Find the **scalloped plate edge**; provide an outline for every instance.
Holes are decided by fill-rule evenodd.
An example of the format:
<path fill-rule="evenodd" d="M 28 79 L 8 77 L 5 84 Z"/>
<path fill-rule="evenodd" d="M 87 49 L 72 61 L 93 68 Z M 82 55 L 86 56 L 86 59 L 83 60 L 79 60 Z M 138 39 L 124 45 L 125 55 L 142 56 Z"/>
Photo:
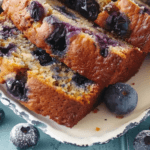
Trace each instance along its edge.
<path fill-rule="evenodd" d="M 67 143 L 79 146 L 90 146 L 94 144 L 104 144 L 109 142 L 109 141 L 122 136 L 123 135 L 129 130 L 135 127 L 145 120 L 146 118 L 150 116 L 150 109 L 145 110 L 140 116 L 123 125 L 119 128 L 106 134 L 102 136 L 93 137 L 81 138 L 74 137 L 64 134 L 61 135 L 63 136 L 57 136 L 59 135 L 55 133 L 56 130 L 51 127 L 51 126 L 35 117 L 28 112 L 27 111 L 23 111 L 18 105 L 16 105 L 17 103 L 13 101 L 5 95 L 3 91 L 5 89 L 0 88 L 1 99 L 0 99 L 3 104 L 7 106 L 17 115 L 21 117 L 27 121 L 29 123 L 36 126 L 42 130 L 45 133 L 55 139 L 63 143 Z"/>

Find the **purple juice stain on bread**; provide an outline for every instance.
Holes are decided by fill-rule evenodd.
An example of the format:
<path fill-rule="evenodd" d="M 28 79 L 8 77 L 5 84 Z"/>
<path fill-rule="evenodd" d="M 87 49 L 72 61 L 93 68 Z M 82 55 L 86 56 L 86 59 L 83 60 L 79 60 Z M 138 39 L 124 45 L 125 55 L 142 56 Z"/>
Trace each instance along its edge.
<path fill-rule="evenodd" d="M 116 47 L 114 46 L 118 45 L 117 41 L 115 41 L 111 39 L 105 35 L 100 36 L 102 35 L 99 34 L 97 34 L 95 35 L 98 43 L 99 43 L 100 51 L 100 55 L 104 57 L 105 58 L 108 56 L 109 52 L 109 46 L 111 46 Z"/>
<path fill-rule="evenodd" d="M 12 36 L 16 36 L 16 33 L 18 29 L 16 27 L 2 26 L 2 30 L 0 30 L 0 36 L 4 39 L 6 40 L 7 38 Z"/>
<path fill-rule="evenodd" d="M 10 56 L 12 52 L 16 50 L 16 45 L 12 43 L 11 42 L 8 46 L 4 47 L 0 46 L 0 57 L 6 56 L 9 57 Z"/>

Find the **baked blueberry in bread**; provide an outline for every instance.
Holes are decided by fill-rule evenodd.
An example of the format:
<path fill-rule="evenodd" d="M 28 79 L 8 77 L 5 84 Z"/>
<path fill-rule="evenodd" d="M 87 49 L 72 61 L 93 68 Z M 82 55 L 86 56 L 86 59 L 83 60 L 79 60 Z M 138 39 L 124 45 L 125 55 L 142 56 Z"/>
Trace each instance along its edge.
<path fill-rule="evenodd" d="M 46 1 L 18 0 L 3 0 L 3 8 L 8 17 L 10 18 L 18 29 L 22 31 L 27 38 L 38 47 L 43 49 L 53 57 L 58 59 L 80 75 L 84 76 L 89 79 L 100 85 L 109 86 L 107 85 L 115 83 L 118 81 L 126 81 L 137 72 L 145 56 L 140 50 L 140 49 L 126 43 L 119 39 L 115 39 L 109 35 L 104 33 L 101 29 L 97 29 L 92 26 L 94 25 L 83 18 L 79 15 L 75 14 L 67 9 L 64 12 L 61 6 L 63 5 L 56 1 L 51 0 L 47 2 Z M 33 11 L 37 13 L 32 14 Z M 91 5 L 92 1 L 89 1 Z"/>
<path fill-rule="evenodd" d="M 65 65 L 55 59 L 50 57 L 45 51 L 37 47 L 29 42 L 21 32 L 17 30 L 10 20 L 2 13 L 0 16 L 0 32 L 3 32 L 3 30 L 7 25 L 7 30 L 10 31 L 11 28 L 15 28 L 15 31 L 10 34 L 6 31 L 0 38 L 0 76 L 0 83 L 5 83 L 8 91 L 12 96 L 19 100 L 19 102 L 29 109 L 41 115 L 48 116 L 53 120 L 60 124 L 68 127 L 72 127 L 76 124 L 91 111 L 94 105 L 97 101 L 100 93 L 104 87 L 98 85 L 73 71 Z M 6 39 L 5 34 L 9 34 Z"/>

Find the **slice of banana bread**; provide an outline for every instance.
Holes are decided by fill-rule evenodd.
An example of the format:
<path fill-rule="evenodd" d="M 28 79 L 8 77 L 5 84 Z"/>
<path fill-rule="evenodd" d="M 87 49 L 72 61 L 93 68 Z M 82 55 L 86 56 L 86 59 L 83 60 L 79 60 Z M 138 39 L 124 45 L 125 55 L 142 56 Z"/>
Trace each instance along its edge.
<path fill-rule="evenodd" d="M 46 116 L 50 116 L 50 118 L 60 124 L 68 127 L 72 127 L 76 124 L 91 111 L 94 105 L 98 101 L 98 97 L 101 91 L 105 87 L 100 86 L 96 84 L 92 81 L 78 74 L 60 62 L 53 58 L 52 58 L 43 50 L 30 43 L 20 31 L 19 32 L 12 23 L 5 15 L 1 14 L 0 17 L 0 68 L 0 83 L 6 83 L 7 90 L 12 96 L 19 100 L 19 102 L 25 106 L 29 109 L 39 114 Z"/>
<path fill-rule="evenodd" d="M 55 5 L 60 3 L 53 1 L 45 2 L 47 1 L 17 0 L 3 0 L 3 8 L 8 17 L 11 18 L 16 27 L 23 32 L 28 39 L 38 47 L 43 49 L 53 57 L 57 58 L 62 62 L 75 71 L 98 84 L 107 86 L 110 84 L 116 83 L 118 81 L 122 82 L 127 80 L 136 73 L 145 57 L 146 54 L 143 54 L 139 49 L 119 40 L 117 40 L 108 35 L 105 34 L 90 26 L 94 25 L 83 19 L 77 19 L 82 16 L 75 15 L 71 12 L 67 12 L 65 16 L 61 11 L 55 9 Z M 123 73 L 126 72 L 126 74 Z"/>

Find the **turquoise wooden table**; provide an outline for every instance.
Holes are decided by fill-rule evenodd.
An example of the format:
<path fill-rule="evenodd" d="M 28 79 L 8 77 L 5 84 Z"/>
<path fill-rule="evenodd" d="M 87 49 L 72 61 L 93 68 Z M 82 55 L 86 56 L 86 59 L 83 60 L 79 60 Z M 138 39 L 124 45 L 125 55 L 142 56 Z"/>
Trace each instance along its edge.
<path fill-rule="evenodd" d="M 143 122 L 138 126 L 133 129 L 129 130 L 129 132 L 123 136 L 110 142 L 106 144 L 100 145 L 99 144 L 88 147 L 79 147 L 74 145 L 68 144 L 64 144 L 57 141 L 49 136 L 45 134 L 40 130 L 40 140 L 38 146 L 33 149 L 34 150 L 133 150 L 133 148 L 132 144 L 135 136 L 141 131 L 146 129 L 147 130 L 149 129 L 150 125 L 150 118 L 147 118 L 147 120 Z M 5 112 L 6 117 L 5 118 L 4 122 L 0 125 L 0 150 L 17 150 L 15 146 L 9 141 L 9 137 L 11 129 L 17 124 L 20 123 L 25 123 L 26 121 L 14 114 L 12 110 L 11 110 L 5 106 L 0 102 L 0 108 L 2 108 Z"/>

